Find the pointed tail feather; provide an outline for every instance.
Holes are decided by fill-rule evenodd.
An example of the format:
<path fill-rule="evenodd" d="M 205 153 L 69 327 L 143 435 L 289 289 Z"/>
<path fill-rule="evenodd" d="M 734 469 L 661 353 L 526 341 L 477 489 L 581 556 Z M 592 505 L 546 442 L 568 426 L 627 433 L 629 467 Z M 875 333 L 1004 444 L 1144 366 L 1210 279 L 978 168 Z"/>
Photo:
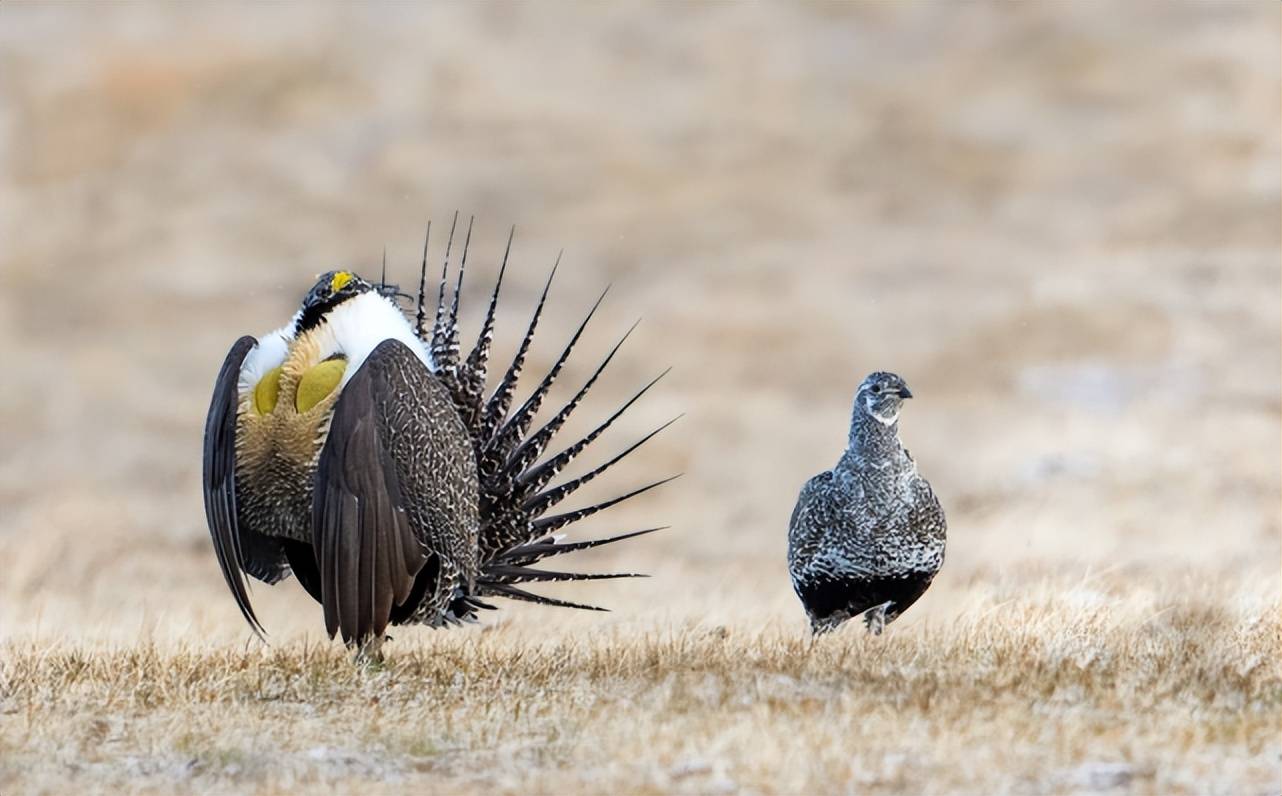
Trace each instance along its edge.
<path fill-rule="evenodd" d="M 511 363 L 499 385 L 487 403 L 482 423 L 477 435 L 478 449 L 492 439 L 500 425 L 505 420 L 538 324 L 541 317 L 552 282 L 560 263 L 560 253 L 557 258 L 549 274 L 522 341 Z"/>
<path fill-rule="evenodd" d="M 474 434 L 480 431 L 477 427 L 481 419 L 482 402 L 486 385 L 488 364 L 494 333 L 496 309 L 514 237 L 515 226 L 510 231 L 503 257 L 484 320 L 475 345 L 465 361 L 461 386 L 463 392 L 465 415 L 463 419 L 465 424 Z"/>
<path fill-rule="evenodd" d="M 667 529 L 667 526 L 660 526 L 597 539 L 562 543 L 557 536 L 551 535 L 525 545 L 517 546 L 506 551 L 494 561 L 500 563 L 526 566 L 540 560 L 576 551 L 588 549 L 629 539 Z"/>
<path fill-rule="evenodd" d="M 487 446 L 483 454 L 484 459 L 490 461 L 501 460 L 504 468 L 512 453 L 528 430 L 544 399 L 562 370 L 570 354 L 577 343 L 608 292 L 608 287 L 597 299 L 565 347 L 562 353 L 534 391 L 512 415 Z"/>
<path fill-rule="evenodd" d="M 538 517 L 617 464 L 658 434 L 677 421 L 679 416 L 653 430 L 610 459 L 586 473 L 540 493 L 540 489 L 560 471 L 561 467 L 556 467 L 536 479 L 528 480 L 524 475 L 511 486 L 512 499 L 506 514 L 496 513 L 491 520 L 498 525 L 509 523 L 517 516 Z M 584 445 L 591 440 L 586 438 L 578 444 Z M 555 457 L 544 464 L 553 464 L 555 459 L 561 457 Z"/>
<path fill-rule="evenodd" d="M 459 306 L 466 268 L 467 258 L 469 251 L 474 218 L 470 216 L 461 256 L 459 269 L 449 316 L 446 325 L 444 348 L 441 355 L 451 373 L 455 373 L 459 369 L 460 347 L 460 336 L 458 322 Z"/>
<path fill-rule="evenodd" d="M 418 288 L 415 315 L 415 335 L 420 341 L 424 338 L 426 317 L 425 302 L 426 274 L 431 224 L 430 219 L 427 224 Z"/>
<path fill-rule="evenodd" d="M 567 497 L 621 461 L 644 444 L 677 421 L 680 417 L 672 419 L 650 432 L 615 456 L 585 474 L 532 497 L 522 507 L 532 515 L 539 515 L 558 504 Z"/>
<path fill-rule="evenodd" d="M 673 480 L 657 481 L 594 505 L 552 516 L 543 516 L 548 510 L 623 460 L 673 422 L 669 421 L 583 475 L 548 489 L 549 483 L 655 385 L 667 371 L 649 382 L 589 433 L 543 461 L 539 461 L 635 329 L 635 324 L 610 350 L 582 386 L 546 423 L 531 434 L 531 426 L 608 291 L 608 287 L 590 308 L 561 353 L 530 394 L 513 412 L 512 403 L 560 262 L 560 253 L 551 269 L 515 355 L 487 400 L 485 395 L 498 301 L 514 237 L 512 229 L 475 346 L 462 358 L 458 342 L 461 296 L 473 222 L 469 220 L 451 302 L 446 299 L 452 243 L 458 220 L 456 212 L 447 241 L 437 297 L 435 318 L 430 333 L 425 329 L 427 249 L 426 236 L 415 318 L 415 334 L 429 347 L 439 380 L 449 391 L 472 440 L 480 478 L 479 571 L 471 593 L 461 592 L 451 603 L 446 622 L 473 621 L 478 611 L 493 608 L 480 598 L 494 596 L 589 610 L 602 608 L 536 595 L 516 584 L 641 577 L 639 573 L 579 573 L 537 569 L 532 566 L 545 558 L 621 541 L 659 530 L 654 528 L 602 539 L 564 543 L 552 533 Z"/>
<path fill-rule="evenodd" d="M 445 312 L 444 299 L 444 284 L 448 270 L 449 257 L 454 229 L 452 224 L 450 240 L 447 244 L 447 251 L 438 302 L 438 312 L 431 347 L 432 358 L 445 377 L 452 394 L 459 398 L 458 377 L 460 350 L 458 320 L 459 306 L 464 279 L 472 229 L 474 219 L 470 219 L 465 237 L 457 278 L 449 311 Z M 457 212 L 455 218 L 455 226 L 457 222 Z"/>
<path fill-rule="evenodd" d="M 623 495 L 607 500 L 591 506 L 558 515 L 538 519 L 531 523 L 531 527 L 537 534 L 544 534 L 554 532 L 568 525 L 579 521 L 599 512 L 670 482 L 681 476 L 678 474 L 646 485 Z"/>
<path fill-rule="evenodd" d="M 615 345 L 580 389 L 557 413 L 552 419 L 536 432 L 520 443 L 509 457 L 504 469 L 510 475 L 519 475 L 532 465 L 543 454 L 551 440 L 581 403 L 589 391 L 595 384 L 623 344 L 637 327 L 638 320 Z"/>
<path fill-rule="evenodd" d="M 446 286 L 448 278 L 449 259 L 452 248 L 452 242 L 457 226 L 458 214 L 456 210 L 453 218 L 449 235 L 447 241 L 438 291 L 436 312 L 430 344 L 430 350 L 433 360 L 441 371 L 447 371 L 447 366 L 438 357 L 439 353 L 447 347 L 447 339 L 450 331 L 447 327 L 448 321 L 446 314 L 445 304 Z"/>
<path fill-rule="evenodd" d="M 649 577 L 645 574 L 624 572 L 618 573 L 578 573 L 538 570 L 531 567 L 504 565 L 486 569 L 485 577 L 477 581 L 483 585 L 488 583 L 497 582 L 512 584 L 535 582 L 562 582 L 586 580 L 599 580 L 629 578 Z"/>
<path fill-rule="evenodd" d="M 600 612 L 609 612 L 609 609 L 592 605 L 561 600 L 531 593 L 510 584 L 492 584 L 487 587 L 487 592 L 493 595 L 550 606 L 563 607 Z"/>
<path fill-rule="evenodd" d="M 516 480 L 528 492 L 540 490 L 557 475 L 609 428 L 638 400 L 671 371 L 669 368 L 642 388 L 609 417 L 584 437 L 544 462 L 533 467 L 520 474 Z"/>

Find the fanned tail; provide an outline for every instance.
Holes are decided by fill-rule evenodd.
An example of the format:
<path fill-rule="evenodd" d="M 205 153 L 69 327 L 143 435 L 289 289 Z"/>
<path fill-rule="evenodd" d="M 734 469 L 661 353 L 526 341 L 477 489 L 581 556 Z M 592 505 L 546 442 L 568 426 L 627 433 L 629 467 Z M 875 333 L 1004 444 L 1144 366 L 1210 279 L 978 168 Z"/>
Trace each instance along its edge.
<path fill-rule="evenodd" d="M 511 229 L 499 271 L 475 345 L 465 357 L 460 351 L 459 309 L 472 226 L 469 219 L 452 298 L 447 302 L 450 254 L 458 216 L 454 215 L 437 292 L 435 318 L 430 331 L 425 328 L 427 245 L 426 239 L 415 316 L 415 331 L 429 349 L 438 377 L 450 392 L 474 444 L 480 481 L 479 573 L 472 592 L 459 592 L 450 608 L 449 621 L 473 621 L 478 610 L 494 608 L 482 599 L 494 596 L 557 606 L 604 611 L 593 606 L 538 595 L 521 588 L 522 584 L 644 576 L 638 573 L 581 573 L 536 569 L 534 565 L 546 558 L 618 542 L 660 530 L 655 528 L 593 540 L 563 543 L 554 532 L 673 480 L 662 479 L 589 506 L 548 517 L 545 513 L 641 447 L 677 419 L 667 421 L 589 472 L 555 486 L 550 483 L 660 380 L 668 371 L 653 379 L 584 436 L 543 460 L 556 435 L 578 408 L 637 325 L 632 326 L 610 350 L 581 387 L 544 425 L 531 432 L 535 418 L 609 289 L 595 301 L 550 369 L 539 381 L 532 393 L 513 410 L 514 397 L 561 258 L 558 254 L 515 355 L 489 397 L 485 397 L 498 302 L 515 232 Z"/>

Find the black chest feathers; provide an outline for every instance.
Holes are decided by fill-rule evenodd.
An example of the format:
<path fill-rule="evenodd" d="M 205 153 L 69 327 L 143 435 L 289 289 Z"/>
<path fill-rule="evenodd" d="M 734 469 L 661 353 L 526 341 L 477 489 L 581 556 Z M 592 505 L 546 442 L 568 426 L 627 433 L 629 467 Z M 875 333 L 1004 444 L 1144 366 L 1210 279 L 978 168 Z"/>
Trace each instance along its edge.
<path fill-rule="evenodd" d="M 906 610 L 927 590 L 934 576 L 934 572 L 910 572 L 902 575 L 861 577 L 853 576 L 828 575 L 796 580 L 794 586 L 813 623 L 817 625 L 837 624 L 888 602 L 886 616 L 888 621 Z"/>

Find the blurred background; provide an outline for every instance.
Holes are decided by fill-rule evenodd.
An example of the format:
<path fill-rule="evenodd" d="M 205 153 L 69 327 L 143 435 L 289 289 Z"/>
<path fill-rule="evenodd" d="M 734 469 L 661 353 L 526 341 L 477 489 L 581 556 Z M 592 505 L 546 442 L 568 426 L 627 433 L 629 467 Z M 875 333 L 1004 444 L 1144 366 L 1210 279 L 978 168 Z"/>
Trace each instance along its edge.
<path fill-rule="evenodd" d="M 652 580 L 578 585 L 562 593 L 614 607 L 606 616 L 537 610 L 543 621 L 598 625 L 684 621 L 806 624 L 788 583 L 783 555 L 789 516 L 800 485 L 840 456 L 854 387 L 872 369 L 899 371 L 917 394 L 900 421 L 903 438 L 950 513 L 949 560 L 935 587 L 901 623 L 937 622 L 1047 584 L 1108 582 L 1101 595 L 1222 583 L 1278 599 L 1282 421 L 1280 332 L 1279 6 L 1265 3 L 791 4 L 163 5 L 4 4 L 0 7 L 0 333 L 0 637 L 242 639 L 248 635 L 221 580 L 205 528 L 199 483 L 201 433 L 214 376 L 232 340 L 282 325 L 318 272 L 341 266 L 375 276 L 385 247 L 394 278 L 414 279 L 425 221 L 434 219 L 434 260 L 453 211 L 477 218 L 463 307 L 474 334 L 510 224 L 518 228 L 499 321 L 499 356 L 510 356 L 551 262 L 566 250 L 534 360 L 545 368 L 602 287 L 614 288 L 560 388 L 568 396 L 634 318 L 645 319 L 569 430 L 584 430 L 669 364 L 674 371 L 598 444 L 588 467 L 679 412 L 685 417 L 631 458 L 585 500 L 679 471 L 684 478 L 587 523 L 601 533 L 667 523 L 672 529 L 585 561 L 653 572 Z M 276 637 L 320 633 L 319 609 L 289 584 L 254 591 L 259 614 Z"/>

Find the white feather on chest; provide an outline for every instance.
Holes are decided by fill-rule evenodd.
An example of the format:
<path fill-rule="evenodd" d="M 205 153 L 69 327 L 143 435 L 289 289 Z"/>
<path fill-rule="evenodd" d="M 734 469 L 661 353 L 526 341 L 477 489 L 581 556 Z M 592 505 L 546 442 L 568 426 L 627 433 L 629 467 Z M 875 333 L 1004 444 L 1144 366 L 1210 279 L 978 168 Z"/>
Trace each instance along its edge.
<path fill-rule="evenodd" d="M 390 300 L 374 292 L 367 292 L 343 302 L 325 315 L 322 324 L 304 334 L 317 346 L 320 361 L 339 353 L 349 361 L 339 386 L 344 386 L 378 345 L 389 339 L 400 340 L 434 373 L 436 368 L 425 346 L 416 336 L 400 309 Z M 248 354 L 240 370 L 238 388 L 243 393 L 251 390 L 274 368 L 281 366 L 288 357 L 296 341 L 295 330 L 300 312 L 287 325 L 261 336 L 256 347 Z"/>
<path fill-rule="evenodd" d="M 401 310 L 390 300 L 374 292 L 367 292 L 340 304 L 326 315 L 323 323 L 313 331 L 322 360 L 338 353 L 349 361 L 340 386 L 345 385 L 379 344 L 390 339 L 401 341 L 434 373 L 436 368 L 425 346 L 417 338 Z"/>

